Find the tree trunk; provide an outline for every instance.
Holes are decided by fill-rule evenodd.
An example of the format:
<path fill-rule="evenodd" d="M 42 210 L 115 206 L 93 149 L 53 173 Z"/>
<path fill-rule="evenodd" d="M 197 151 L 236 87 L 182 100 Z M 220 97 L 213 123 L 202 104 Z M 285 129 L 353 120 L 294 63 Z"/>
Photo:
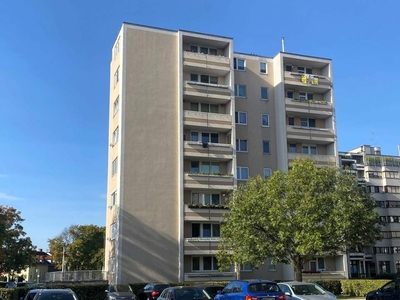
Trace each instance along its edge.
<path fill-rule="evenodd" d="M 294 262 L 295 280 L 301 282 L 302 280 L 302 271 L 303 263 L 302 259 L 298 256 L 296 258 L 295 256 Z"/>

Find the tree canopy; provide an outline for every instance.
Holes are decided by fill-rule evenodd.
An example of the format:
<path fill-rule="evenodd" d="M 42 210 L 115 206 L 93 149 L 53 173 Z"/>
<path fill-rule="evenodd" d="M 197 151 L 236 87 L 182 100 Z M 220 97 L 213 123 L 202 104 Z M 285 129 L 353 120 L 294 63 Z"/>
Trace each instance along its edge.
<path fill-rule="evenodd" d="M 65 270 L 101 270 L 103 265 L 104 257 L 105 227 L 101 227 L 94 225 L 72 225 L 68 228 L 64 229 L 62 233 L 54 238 L 48 240 L 50 252 L 52 253 L 53 261 L 56 263 L 58 268 L 62 269 L 63 255 L 64 254 Z"/>
<path fill-rule="evenodd" d="M 302 158 L 294 161 L 289 172 L 275 171 L 269 179 L 265 180 L 259 176 L 238 187 L 229 205 L 230 213 L 225 216 L 221 226 L 221 241 L 217 255 L 221 270 L 227 269 L 234 264 L 245 264 L 250 263 L 255 267 L 262 265 L 269 256 L 275 261 L 290 264 L 294 267 L 296 280 L 302 281 L 302 268 L 304 263 L 318 256 L 331 255 L 345 252 L 352 247 L 371 245 L 381 238 L 381 222 L 375 208 L 375 200 L 366 193 L 366 188 L 358 186 L 356 178 L 348 171 L 342 171 L 334 167 L 317 167 L 314 161 L 307 158 Z"/>
<path fill-rule="evenodd" d="M 0 273 L 4 272 L 12 275 L 19 272 L 29 266 L 33 265 L 35 262 L 35 248 L 32 244 L 31 239 L 27 237 L 22 225 L 21 224 L 24 220 L 21 216 L 19 211 L 12 207 L 0 205 Z"/>

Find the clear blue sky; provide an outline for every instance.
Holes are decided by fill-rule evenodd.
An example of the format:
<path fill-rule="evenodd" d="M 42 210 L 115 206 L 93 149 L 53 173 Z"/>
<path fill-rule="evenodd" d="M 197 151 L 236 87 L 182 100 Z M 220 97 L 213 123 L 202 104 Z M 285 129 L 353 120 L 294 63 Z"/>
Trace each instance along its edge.
<path fill-rule="evenodd" d="M 400 23 L 398 17 L 400 1 L 353 0 L 307 1 L 287 0 L 215 1 L 93 0 L 8 0 L 0 1 L 0 87 L 1 91 L 0 160 L 0 204 L 13 206 L 22 212 L 24 229 L 38 248 L 48 249 L 47 240 L 56 236 L 71 225 L 105 225 L 106 198 L 109 71 L 112 45 L 123 21 L 177 30 L 181 29 L 233 37 L 235 51 L 270 56 L 274 56 L 281 49 L 281 37 L 285 37 L 287 52 L 332 58 L 339 148 L 343 151 L 365 144 L 381 145 L 383 154 L 397 154 L 397 146 L 400 142 L 400 103 L 398 99 L 399 75 Z"/>

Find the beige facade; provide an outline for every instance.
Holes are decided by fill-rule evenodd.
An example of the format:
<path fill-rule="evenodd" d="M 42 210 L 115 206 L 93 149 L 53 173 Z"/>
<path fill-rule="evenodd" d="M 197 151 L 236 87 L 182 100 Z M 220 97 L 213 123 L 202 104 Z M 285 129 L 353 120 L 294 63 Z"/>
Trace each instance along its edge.
<path fill-rule="evenodd" d="M 292 269 L 267 259 L 266 264 L 256 271 L 246 265 L 235 271 L 233 267 L 227 272 L 218 272 L 215 256 L 220 238 L 220 222 L 224 214 L 229 212 L 225 207 L 231 193 L 241 183 L 259 174 L 267 178 L 275 169 L 287 170 L 292 159 L 300 155 L 307 155 L 316 159 L 320 165 L 338 164 L 332 80 L 331 60 L 279 52 L 274 58 L 233 52 L 233 38 L 183 31 L 173 31 L 124 23 L 113 47 L 110 69 L 110 103 L 107 218 L 105 266 L 111 282 L 131 282 L 166 281 L 171 282 L 188 281 L 229 280 L 239 277 L 244 278 L 293 279 Z M 343 257 L 338 257 L 334 269 L 344 269 Z"/>
<path fill-rule="evenodd" d="M 376 208 L 381 218 L 386 224 L 382 229 L 383 239 L 375 244 L 364 249 L 358 248 L 352 249 L 349 255 L 349 272 L 351 278 L 372 277 L 379 274 L 390 273 L 400 273 L 400 162 L 400 156 L 382 155 L 380 147 L 373 147 L 369 145 L 364 145 L 346 152 L 339 153 L 341 167 L 350 169 L 356 176 L 360 185 L 364 185 L 367 190 L 376 201 Z"/>

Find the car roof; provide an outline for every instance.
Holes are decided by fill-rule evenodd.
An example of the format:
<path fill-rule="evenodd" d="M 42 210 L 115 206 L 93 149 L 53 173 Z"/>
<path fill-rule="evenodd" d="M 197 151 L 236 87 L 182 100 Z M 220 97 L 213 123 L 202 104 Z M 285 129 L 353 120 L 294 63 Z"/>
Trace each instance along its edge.
<path fill-rule="evenodd" d="M 270 280 L 256 279 L 250 279 L 246 280 L 235 280 L 230 282 L 235 282 L 250 283 L 248 284 L 253 283 L 277 283 L 275 282 Z"/>
<path fill-rule="evenodd" d="M 70 293 L 74 292 L 70 289 L 41 289 L 40 291 L 39 289 L 40 293 L 63 293 L 68 292 L 66 293 Z"/>
<path fill-rule="evenodd" d="M 298 285 L 315 285 L 315 283 L 311 282 L 307 282 L 293 281 L 290 281 L 286 282 L 281 282 L 277 284 L 283 284 Z"/>
<path fill-rule="evenodd" d="M 43 289 L 31 289 L 33 290 L 29 290 L 28 293 L 36 293 L 42 290 Z"/>
<path fill-rule="evenodd" d="M 195 285 L 192 287 L 200 288 L 215 287 L 224 287 L 223 285 L 217 284 L 213 285 L 215 284 L 197 284 L 199 285 Z"/>

